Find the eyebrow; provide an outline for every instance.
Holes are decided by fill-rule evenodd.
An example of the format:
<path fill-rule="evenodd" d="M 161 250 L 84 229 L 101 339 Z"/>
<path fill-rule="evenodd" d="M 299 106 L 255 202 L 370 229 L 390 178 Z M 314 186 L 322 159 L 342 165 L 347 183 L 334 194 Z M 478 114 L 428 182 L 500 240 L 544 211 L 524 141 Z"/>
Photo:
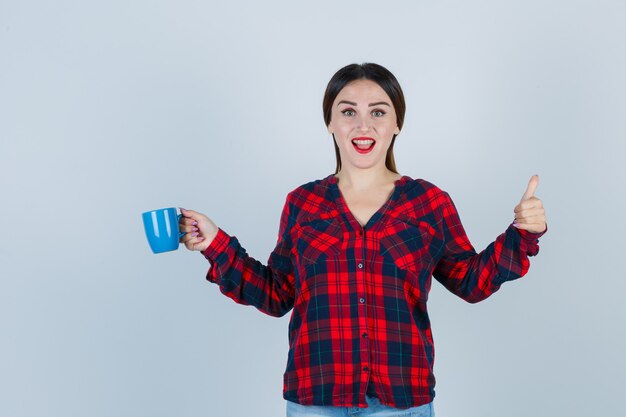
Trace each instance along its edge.
<path fill-rule="evenodd" d="M 388 103 L 384 101 L 380 101 L 380 102 L 371 103 L 370 102 L 369 107 L 371 107 L 379 105 L 385 105 L 391 107 Z M 354 106 L 358 105 L 357 104 L 357 103 L 345 100 L 341 100 L 337 105 L 338 106 L 341 104 L 346 104 Z"/>

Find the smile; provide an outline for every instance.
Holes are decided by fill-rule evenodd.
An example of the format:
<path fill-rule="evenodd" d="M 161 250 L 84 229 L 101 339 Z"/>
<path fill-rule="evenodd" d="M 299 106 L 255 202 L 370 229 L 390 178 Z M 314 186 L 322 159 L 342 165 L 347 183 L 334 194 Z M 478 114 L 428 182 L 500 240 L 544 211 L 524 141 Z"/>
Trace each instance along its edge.
<path fill-rule="evenodd" d="M 374 147 L 376 142 L 373 138 L 365 137 L 360 137 L 352 139 L 352 143 L 356 151 L 362 154 L 366 154 L 370 152 Z"/>

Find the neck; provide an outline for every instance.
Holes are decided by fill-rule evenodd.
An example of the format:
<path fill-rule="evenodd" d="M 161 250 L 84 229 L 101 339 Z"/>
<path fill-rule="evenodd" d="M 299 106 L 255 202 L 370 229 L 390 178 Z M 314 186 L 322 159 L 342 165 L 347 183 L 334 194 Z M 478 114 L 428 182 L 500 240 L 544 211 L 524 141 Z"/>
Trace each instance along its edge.
<path fill-rule="evenodd" d="M 387 169 L 385 165 L 381 167 L 377 168 L 361 169 L 357 168 L 343 167 L 335 176 L 344 188 L 349 188 L 355 190 L 363 190 L 389 183 L 394 181 L 401 176 Z"/>

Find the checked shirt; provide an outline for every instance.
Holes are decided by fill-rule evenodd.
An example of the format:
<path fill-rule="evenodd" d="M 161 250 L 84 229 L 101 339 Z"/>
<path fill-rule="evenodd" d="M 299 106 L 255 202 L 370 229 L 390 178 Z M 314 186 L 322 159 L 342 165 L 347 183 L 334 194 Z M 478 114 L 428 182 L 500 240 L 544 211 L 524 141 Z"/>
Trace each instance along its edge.
<path fill-rule="evenodd" d="M 326 405 L 350 407 L 367 407 L 365 396 L 368 384 L 372 384 L 381 403 L 398 408 L 414 407 L 431 402 L 434 397 L 435 379 L 433 375 L 434 346 L 426 304 L 433 277 L 450 291 L 468 302 L 474 303 L 489 297 L 504 283 L 523 276 L 529 269 L 528 257 L 538 254 L 538 238 L 544 233 L 534 234 L 510 226 L 479 254 L 475 251 L 466 235 L 455 207 L 448 194 L 429 182 L 404 176 L 396 181 L 394 191 L 363 228 L 351 213 L 339 190 L 337 177 L 331 176 L 305 184 L 288 193 L 281 217 L 277 243 L 266 265 L 249 256 L 238 240 L 221 229 L 203 254 L 211 263 L 207 276 L 208 281 L 218 284 L 221 292 L 238 303 L 253 306 L 270 316 L 282 316 L 292 310 L 289 326 L 289 350 L 284 378 L 283 395 L 286 400 L 305 405 Z"/>

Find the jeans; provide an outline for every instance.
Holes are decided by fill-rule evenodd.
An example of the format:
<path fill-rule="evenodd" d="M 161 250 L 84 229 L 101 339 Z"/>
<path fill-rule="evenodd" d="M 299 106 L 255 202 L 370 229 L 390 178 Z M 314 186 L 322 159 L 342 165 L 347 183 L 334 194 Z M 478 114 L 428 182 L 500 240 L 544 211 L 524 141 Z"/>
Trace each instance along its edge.
<path fill-rule="evenodd" d="M 368 408 L 350 407 L 320 406 L 305 406 L 288 401 L 286 407 L 287 413 L 287 417 L 384 417 L 433 417 L 435 416 L 432 402 L 424 405 L 407 409 L 399 409 L 384 405 L 375 397 L 366 396 L 366 400 L 368 404 Z"/>

